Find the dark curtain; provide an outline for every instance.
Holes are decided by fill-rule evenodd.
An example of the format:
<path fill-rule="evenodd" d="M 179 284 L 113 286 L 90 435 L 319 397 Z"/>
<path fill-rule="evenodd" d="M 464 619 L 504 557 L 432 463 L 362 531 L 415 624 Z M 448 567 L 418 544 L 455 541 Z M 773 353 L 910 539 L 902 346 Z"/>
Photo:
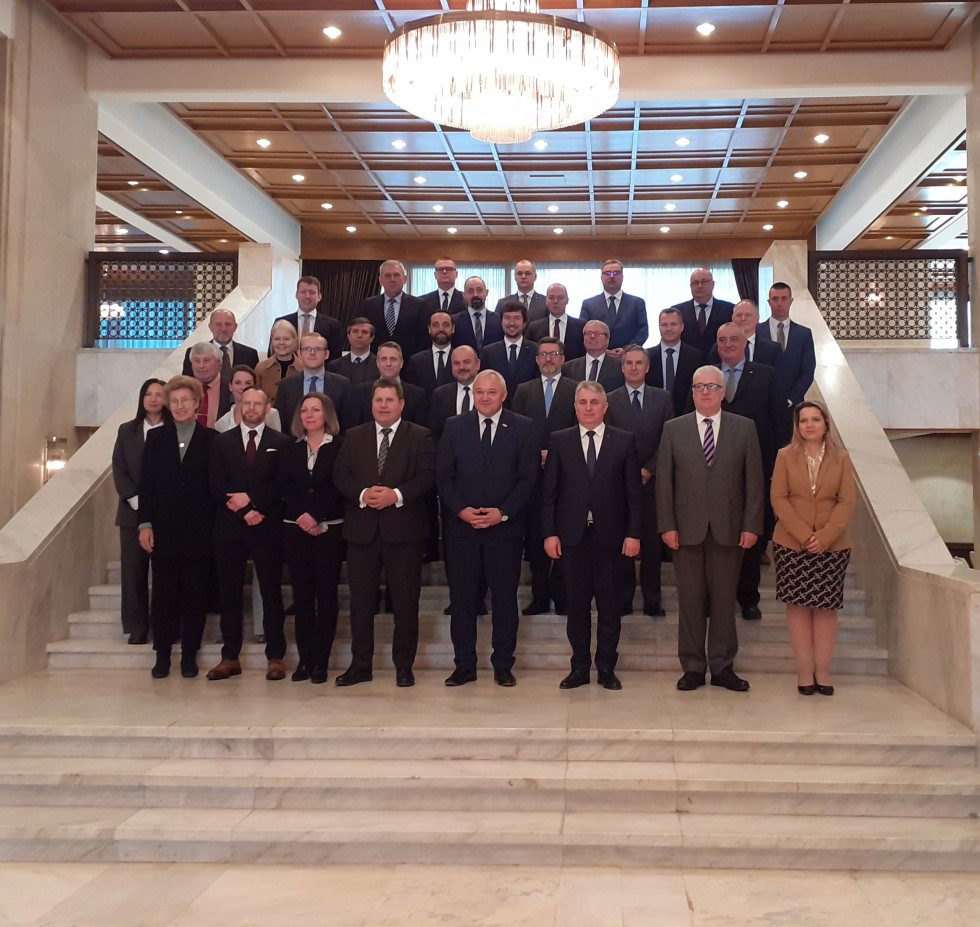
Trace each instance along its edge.
<path fill-rule="evenodd" d="M 758 305 L 759 301 L 759 289 L 758 280 L 760 260 L 749 258 L 732 258 L 731 263 L 736 282 L 738 293 L 740 299 L 750 299 Z"/>
<path fill-rule="evenodd" d="M 356 316 L 358 307 L 363 299 L 379 294 L 378 270 L 379 262 L 372 260 L 302 260 L 302 276 L 315 276 L 321 282 L 322 298 L 319 310 L 339 319 L 345 333 L 349 322 Z"/>

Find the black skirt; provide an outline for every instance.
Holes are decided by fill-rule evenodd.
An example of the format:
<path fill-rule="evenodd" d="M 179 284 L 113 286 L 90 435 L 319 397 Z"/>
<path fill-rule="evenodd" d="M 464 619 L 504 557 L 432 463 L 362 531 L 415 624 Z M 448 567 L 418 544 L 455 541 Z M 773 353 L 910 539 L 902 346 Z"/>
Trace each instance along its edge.
<path fill-rule="evenodd" d="M 773 550 L 776 575 L 776 599 L 790 605 L 830 610 L 840 609 L 843 604 L 843 586 L 851 550 L 827 551 L 817 554 L 790 549 L 774 543 Z"/>

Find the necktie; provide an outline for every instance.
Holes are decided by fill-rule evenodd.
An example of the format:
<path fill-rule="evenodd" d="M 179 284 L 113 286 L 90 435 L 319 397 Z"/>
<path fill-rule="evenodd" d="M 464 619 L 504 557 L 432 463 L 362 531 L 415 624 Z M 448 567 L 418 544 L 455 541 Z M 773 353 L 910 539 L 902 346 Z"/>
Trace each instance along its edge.
<path fill-rule="evenodd" d="M 301 318 L 301 326 L 300 337 L 309 334 L 313 331 L 312 319 L 310 314 L 304 313 Z"/>
<path fill-rule="evenodd" d="M 470 386 L 463 386 L 463 399 L 461 407 L 461 413 L 464 414 L 469 412 L 471 407 L 470 404 Z"/>
<path fill-rule="evenodd" d="M 257 430 L 249 430 L 248 435 L 248 441 L 245 450 L 246 462 L 250 470 L 253 467 L 257 454 L 256 438 L 257 434 Z"/>
<path fill-rule="evenodd" d="M 725 397 L 726 401 L 731 402 L 734 397 L 736 390 L 736 381 L 735 368 L 725 367 L 725 377 L 726 381 L 725 388 Z"/>
<path fill-rule="evenodd" d="M 476 345 L 476 350 L 478 354 L 482 351 L 483 336 L 482 313 L 477 311 L 474 315 L 474 330 Z"/>
<path fill-rule="evenodd" d="M 597 358 L 593 358 L 591 364 L 590 371 L 588 379 L 595 382 L 598 378 L 599 359 Z"/>
<path fill-rule="evenodd" d="M 561 340 L 560 327 L 560 321 L 556 318 L 554 322 L 554 331 L 553 336 L 557 339 Z"/>
<path fill-rule="evenodd" d="M 702 336 L 705 332 L 707 327 L 706 309 L 706 305 L 700 304 L 697 306 L 698 312 L 697 319 L 699 332 Z"/>
<path fill-rule="evenodd" d="M 586 462 L 590 477 L 594 476 L 597 456 L 595 442 L 595 431 L 588 431 L 586 434 L 588 438 L 589 442 L 588 448 L 586 454 Z"/>
<path fill-rule="evenodd" d="M 520 298 L 525 308 L 529 307 L 528 306 L 529 295 L 527 294 L 522 294 Z"/>
<path fill-rule="evenodd" d="M 385 314 L 385 321 L 389 334 L 392 334 L 396 325 L 395 306 L 395 300 L 392 298 L 388 298 Z"/>
<path fill-rule="evenodd" d="M 445 351 L 439 350 L 438 353 L 436 377 L 438 383 L 441 383 L 444 378 L 445 370 Z"/>
<path fill-rule="evenodd" d="M 616 316 L 616 301 L 615 297 L 610 296 L 608 302 L 608 306 L 610 315 L 614 320 Z"/>
<path fill-rule="evenodd" d="M 778 322 L 777 327 L 777 341 L 780 347 L 785 351 L 786 343 L 786 339 L 784 327 L 784 322 Z"/>
<path fill-rule="evenodd" d="M 484 458 L 485 460 L 488 456 L 491 449 L 491 435 L 492 419 L 486 418 L 484 421 L 484 429 L 481 441 Z"/>
<path fill-rule="evenodd" d="M 641 417 L 642 407 L 639 398 L 639 389 L 633 389 L 632 405 L 633 411 L 637 419 Z"/>
<path fill-rule="evenodd" d="M 703 445 L 703 450 L 706 463 L 708 467 L 712 466 L 715 449 L 715 445 L 712 422 L 710 418 L 704 418 L 703 422 L 705 426 L 705 433 Z"/>
<path fill-rule="evenodd" d="M 379 448 L 378 455 L 378 474 L 381 475 L 383 471 L 390 447 L 389 436 L 391 432 L 392 428 L 381 428 L 382 437 Z"/>
<path fill-rule="evenodd" d="M 313 392 L 317 391 L 319 376 L 311 376 L 309 379 L 309 387 L 307 393 Z"/>
<path fill-rule="evenodd" d="M 442 311 L 448 313 L 449 297 L 448 292 L 443 292 L 442 297 Z"/>
<path fill-rule="evenodd" d="M 209 407 L 209 392 L 207 387 L 205 387 L 203 393 L 203 398 L 196 417 L 199 424 L 207 428 L 207 423 Z"/>
<path fill-rule="evenodd" d="M 231 378 L 231 370 L 232 366 L 231 359 L 231 353 L 227 345 L 224 345 L 220 347 L 222 354 L 222 360 L 221 377 L 223 382 L 229 382 Z"/>
<path fill-rule="evenodd" d="M 750 342 L 747 341 L 744 353 L 745 357 L 745 361 L 747 362 L 751 361 L 750 352 Z"/>
<path fill-rule="evenodd" d="M 546 416 L 550 415 L 550 411 L 554 394 L 554 380 L 549 378 L 546 383 L 544 399 L 545 403 Z"/>
<path fill-rule="evenodd" d="M 359 364 L 362 362 L 360 357 L 356 357 L 352 360 L 354 364 Z"/>
<path fill-rule="evenodd" d="M 511 343 L 510 348 L 509 362 L 512 369 L 515 369 L 517 364 L 517 346 Z"/>
<path fill-rule="evenodd" d="M 675 350 L 674 348 L 667 348 L 666 353 L 665 390 L 672 391 L 674 384 L 675 374 L 674 359 L 673 355 Z"/>

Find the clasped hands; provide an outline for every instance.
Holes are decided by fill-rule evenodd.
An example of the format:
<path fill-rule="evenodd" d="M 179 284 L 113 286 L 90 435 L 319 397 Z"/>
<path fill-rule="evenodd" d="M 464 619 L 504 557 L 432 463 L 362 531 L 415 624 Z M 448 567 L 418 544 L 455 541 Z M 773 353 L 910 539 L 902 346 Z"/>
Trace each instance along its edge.
<path fill-rule="evenodd" d="M 459 518 L 475 529 L 485 529 L 499 524 L 502 520 L 502 515 L 499 509 L 494 507 L 477 509 L 473 507 L 466 507 L 458 513 Z"/>
<path fill-rule="evenodd" d="M 252 504 L 249 495 L 244 492 L 237 492 L 235 493 L 226 493 L 227 498 L 226 507 L 231 511 L 236 513 Z M 254 508 L 242 517 L 247 525 L 252 526 L 258 525 L 264 520 L 264 516 Z"/>

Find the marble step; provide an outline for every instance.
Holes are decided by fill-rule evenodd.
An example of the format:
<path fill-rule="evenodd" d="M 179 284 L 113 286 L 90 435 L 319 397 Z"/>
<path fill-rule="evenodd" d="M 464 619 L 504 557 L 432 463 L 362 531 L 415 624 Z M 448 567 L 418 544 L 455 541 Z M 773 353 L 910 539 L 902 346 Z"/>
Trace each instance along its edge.
<path fill-rule="evenodd" d="M 911 820 L 904 817 L 866 817 L 803 815 L 690 814 L 667 812 L 524 811 L 324 810 L 58 807 L 0 807 L 0 860 L 85 860 L 89 862 L 175 861 L 304 864 L 345 863 L 523 864 L 532 865 L 761 868 L 888 870 L 980 870 L 980 821 L 944 818 Z"/>

